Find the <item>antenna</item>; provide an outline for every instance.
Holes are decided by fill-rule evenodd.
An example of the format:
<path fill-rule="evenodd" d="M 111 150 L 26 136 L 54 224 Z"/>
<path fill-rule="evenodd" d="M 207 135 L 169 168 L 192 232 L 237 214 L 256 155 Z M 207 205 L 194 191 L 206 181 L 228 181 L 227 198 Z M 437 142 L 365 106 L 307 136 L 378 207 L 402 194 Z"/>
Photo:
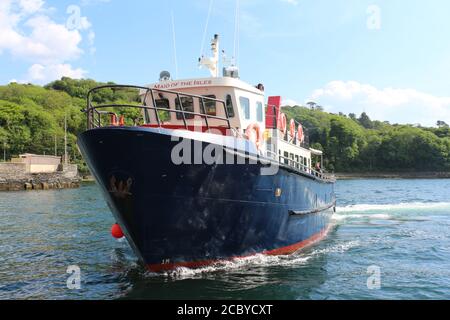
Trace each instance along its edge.
<path fill-rule="evenodd" d="M 234 54 L 234 59 L 236 66 L 238 65 L 239 45 L 240 45 L 239 40 L 239 31 L 240 27 L 239 23 L 240 11 L 240 0 L 236 0 L 235 19 L 234 41 L 234 51 L 233 56 Z"/>
<path fill-rule="evenodd" d="M 176 40 L 176 35 L 174 17 L 173 11 L 172 9 L 171 14 L 172 27 L 173 43 L 174 51 L 175 69 L 175 75 L 178 80 L 178 64 L 177 57 Z"/>
<path fill-rule="evenodd" d="M 214 0 L 210 0 L 209 8 L 206 22 L 203 35 L 202 41 L 201 45 L 200 56 L 202 56 L 204 52 L 203 52 L 206 39 L 207 31 L 211 14 L 212 12 L 213 4 Z"/>

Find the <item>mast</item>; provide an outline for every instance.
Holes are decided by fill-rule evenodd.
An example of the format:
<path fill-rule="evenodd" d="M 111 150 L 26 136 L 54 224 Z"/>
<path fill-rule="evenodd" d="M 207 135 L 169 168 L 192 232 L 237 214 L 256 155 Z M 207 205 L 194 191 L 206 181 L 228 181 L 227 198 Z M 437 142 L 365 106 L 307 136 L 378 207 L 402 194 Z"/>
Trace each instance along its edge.
<path fill-rule="evenodd" d="M 216 78 L 219 77 L 219 35 L 215 34 L 213 39 L 211 41 L 211 45 L 212 57 L 206 57 L 202 56 L 199 60 L 199 66 L 201 67 L 205 67 L 210 70 L 211 76 Z"/>

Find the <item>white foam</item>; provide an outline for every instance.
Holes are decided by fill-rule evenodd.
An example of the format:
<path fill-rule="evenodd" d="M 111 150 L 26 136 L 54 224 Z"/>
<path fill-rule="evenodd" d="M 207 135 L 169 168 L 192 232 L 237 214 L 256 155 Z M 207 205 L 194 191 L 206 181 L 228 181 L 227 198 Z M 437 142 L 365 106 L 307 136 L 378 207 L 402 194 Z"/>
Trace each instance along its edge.
<path fill-rule="evenodd" d="M 450 208 L 450 202 L 438 202 L 434 203 L 418 202 L 413 202 L 409 203 L 385 204 L 362 204 L 352 205 L 341 207 L 337 207 L 337 213 L 346 212 L 356 212 L 379 211 L 405 210 L 422 209 L 429 209 Z"/>
<path fill-rule="evenodd" d="M 218 262 L 215 264 L 208 266 L 192 269 L 184 267 L 179 267 L 174 270 L 168 271 L 158 275 L 166 276 L 171 278 L 182 279 L 196 277 L 208 273 L 223 271 L 231 271 L 255 267 L 285 266 L 305 264 L 312 256 L 298 256 L 294 255 L 282 256 L 273 256 L 261 254 L 257 254 L 252 256 L 241 258 L 235 258 L 231 260 Z"/>
<path fill-rule="evenodd" d="M 343 253 L 351 249 L 360 245 L 360 242 L 357 240 L 353 240 L 355 241 L 350 241 L 320 249 L 318 249 L 314 250 L 311 254 L 311 256 L 322 255 L 320 254 L 339 253 Z"/>
<path fill-rule="evenodd" d="M 392 217 L 388 214 L 341 214 L 337 213 L 333 215 L 333 219 L 336 221 L 341 221 L 347 219 L 358 219 L 367 218 L 371 219 L 388 220 Z"/>
<path fill-rule="evenodd" d="M 359 246 L 359 241 L 349 241 L 343 243 L 334 245 L 320 249 L 316 249 L 305 254 L 305 253 L 300 252 L 296 254 L 275 256 L 260 254 L 243 258 L 237 258 L 227 261 L 219 262 L 213 265 L 192 269 L 184 267 L 180 267 L 173 270 L 162 273 L 147 273 L 148 276 L 163 276 L 178 280 L 200 277 L 215 272 L 231 272 L 251 269 L 257 267 L 290 266 L 299 266 L 304 265 L 312 258 L 320 255 L 332 253 L 343 253 L 354 247 Z"/>

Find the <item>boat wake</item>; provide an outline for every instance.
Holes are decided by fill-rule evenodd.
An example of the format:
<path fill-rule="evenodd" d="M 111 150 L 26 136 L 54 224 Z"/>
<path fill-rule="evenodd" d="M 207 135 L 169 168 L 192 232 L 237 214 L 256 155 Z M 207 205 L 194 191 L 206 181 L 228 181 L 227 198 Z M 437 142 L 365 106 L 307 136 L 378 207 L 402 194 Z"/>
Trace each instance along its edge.
<path fill-rule="evenodd" d="M 396 214 L 400 217 L 406 213 L 410 212 L 415 213 L 420 213 L 439 210 L 450 210 L 450 202 L 412 202 L 408 203 L 386 204 L 364 204 L 350 205 L 336 208 L 336 214 L 332 216 L 335 221 L 340 221 L 348 219 L 364 219 L 391 220 Z"/>
<path fill-rule="evenodd" d="M 200 277 L 209 274 L 217 272 L 248 272 L 249 269 L 253 271 L 257 268 L 300 266 L 305 265 L 313 258 L 326 254 L 339 253 L 343 253 L 359 245 L 359 241 L 350 241 L 339 244 L 333 245 L 327 247 L 314 249 L 306 253 L 302 252 L 290 255 L 276 256 L 272 256 L 261 254 L 243 258 L 238 258 L 228 261 L 219 262 L 214 265 L 193 269 L 182 267 L 177 268 L 177 269 L 158 274 L 149 272 L 147 275 L 153 277 L 157 276 L 160 277 L 162 276 L 177 280 Z"/>
<path fill-rule="evenodd" d="M 337 207 L 337 213 L 346 212 L 357 212 L 380 211 L 405 210 L 428 209 L 443 209 L 450 208 L 450 202 L 413 202 L 409 203 L 385 204 L 364 204 L 350 205 L 342 207 Z"/>

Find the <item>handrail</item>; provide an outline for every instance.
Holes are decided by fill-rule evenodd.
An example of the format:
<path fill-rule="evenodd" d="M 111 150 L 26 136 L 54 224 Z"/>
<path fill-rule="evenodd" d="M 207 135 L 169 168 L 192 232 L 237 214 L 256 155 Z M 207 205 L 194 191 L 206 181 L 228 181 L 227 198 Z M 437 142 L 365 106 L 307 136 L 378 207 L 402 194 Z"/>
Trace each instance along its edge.
<path fill-rule="evenodd" d="M 229 129 L 231 129 L 231 125 L 225 101 L 218 99 L 197 95 L 162 89 L 161 89 L 130 85 L 112 85 L 99 86 L 90 90 L 87 95 L 87 107 L 84 111 L 87 116 L 87 128 L 92 129 L 97 127 L 101 127 L 101 114 L 109 113 L 105 111 L 100 111 L 96 109 L 123 107 L 128 108 L 137 108 L 145 110 L 144 116 L 145 122 L 150 122 L 149 111 L 154 111 L 156 120 L 158 127 L 162 127 L 163 123 L 159 116 L 158 111 L 162 111 L 172 113 L 181 114 L 185 129 L 188 129 L 188 125 L 186 115 L 203 118 L 206 126 L 210 130 L 208 119 L 214 119 L 222 121 L 226 123 Z M 114 103 L 94 105 L 92 103 L 93 94 L 103 89 L 116 89 L 114 88 L 129 89 L 139 89 L 140 96 L 145 95 L 141 105 L 123 104 Z M 175 95 L 181 109 L 161 108 L 156 106 L 155 93 L 165 93 Z M 222 104 L 225 116 L 225 117 L 216 116 L 207 114 L 205 107 L 205 101 L 210 101 Z M 186 97 L 194 99 L 198 99 L 201 106 L 202 113 L 186 111 L 183 105 L 181 97 Z M 147 106 L 147 98 L 150 94 L 153 106 Z M 141 92 L 145 89 L 145 94 Z M 96 115 L 99 119 L 94 119 Z"/>
<path fill-rule="evenodd" d="M 279 161 L 280 164 L 284 164 L 290 168 L 298 170 L 298 171 L 307 173 L 320 179 L 326 181 L 335 181 L 335 179 L 334 175 L 330 175 L 325 172 L 320 172 L 299 162 L 287 157 L 280 155 L 279 156 L 280 160 Z M 285 160 L 286 161 L 281 161 L 281 159 Z M 291 165 L 291 163 L 293 164 L 295 165 Z"/>

